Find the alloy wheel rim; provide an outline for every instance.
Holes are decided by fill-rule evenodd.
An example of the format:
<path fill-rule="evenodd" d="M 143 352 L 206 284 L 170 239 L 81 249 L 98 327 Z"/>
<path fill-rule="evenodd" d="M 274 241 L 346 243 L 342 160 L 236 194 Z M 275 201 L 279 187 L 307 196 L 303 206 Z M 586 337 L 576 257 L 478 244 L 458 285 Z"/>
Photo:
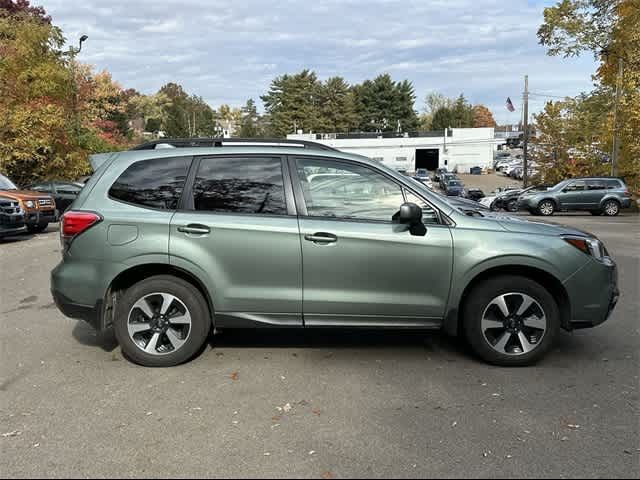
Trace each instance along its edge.
<path fill-rule="evenodd" d="M 553 207 L 551 203 L 549 202 L 543 202 L 543 203 L 540 207 L 541 212 L 545 215 L 550 215 L 553 211 Z"/>
<path fill-rule="evenodd" d="M 618 209 L 617 204 L 614 203 L 614 202 L 611 202 L 607 203 L 605 210 L 608 215 L 614 215 L 617 213 Z"/>
<path fill-rule="evenodd" d="M 485 309 L 482 317 L 481 326 L 484 339 L 493 350 L 503 355 L 516 356 L 524 355 L 532 352 L 540 345 L 547 331 L 547 318 L 542 306 L 533 298 L 526 294 L 518 292 L 512 292 L 499 295 L 492 300 Z"/>
<path fill-rule="evenodd" d="M 155 355 L 165 355 L 174 353 L 183 347 L 190 336 L 192 323 L 190 313 L 184 302 L 174 295 L 164 292 L 158 292 L 145 295 L 135 302 L 128 315 L 127 327 L 129 336 L 133 343 L 146 354 Z"/>

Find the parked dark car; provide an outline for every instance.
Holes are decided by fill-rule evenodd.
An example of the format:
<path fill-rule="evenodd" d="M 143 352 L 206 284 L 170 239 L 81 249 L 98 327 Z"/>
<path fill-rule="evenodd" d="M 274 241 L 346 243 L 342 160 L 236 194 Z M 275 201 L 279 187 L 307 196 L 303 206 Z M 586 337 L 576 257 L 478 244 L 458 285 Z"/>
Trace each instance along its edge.
<path fill-rule="evenodd" d="M 59 181 L 48 181 L 34 184 L 28 187 L 29 190 L 50 194 L 54 198 L 58 214 L 62 214 L 75 199 L 83 188 L 82 184 L 78 183 Z"/>
<path fill-rule="evenodd" d="M 622 208 L 629 208 L 631 204 L 631 193 L 622 179 L 609 177 L 586 177 L 562 181 L 548 190 L 540 192 L 531 192 L 520 196 L 518 200 L 518 209 L 527 210 L 531 213 L 548 216 L 557 211 L 581 210 L 588 211 L 594 215 L 617 216 Z"/>
<path fill-rule="evenodd" d="M 441 189 L 445 191 L 447 185 L 449 181 L 454 180 L 460 180 L 456 174 L 447 172 L 441 174 L 439 184 Z"/>
<path fill-rule="evenodd" d="M 482 168 L 478 166 L 474 167 L 471 167 L 470 170 L 470 174 L 475 175 L 481 175 L 482 173 Z"/>
<path fill-rule="evenodd" d="M 523 189 L 511 189 L 497 195 L 491 204 L 491 210 L 504 210 L 512 212 L 518 212 L 518 198 L 521 196 L 529 193 L 542 192 L 546 191 L 553 186 L 550 185 L 536 185 Z"/>
<path fill-rule="evenodd" d="M 20 202 L 18 200 L 8 197 L 0 196 L 0 238 L 20 233 L 26 230 L 25 223 L 24 212 L 20 206 Z"/>
<path fill-rule="evenodd" d="M 464 196 L 465 192 L 464 185 L 460 180 L 454 179 L 453 180 L 449 180 L 445 186 L 445 194 L 448 196 Z"/>
<path fill-rule="evenodd" d="M 467 198 L 476 202 L 485 197 L 485 196 L 484 192 L 480 189 L 476 188 L 471 188 L 467 190 Z"/>

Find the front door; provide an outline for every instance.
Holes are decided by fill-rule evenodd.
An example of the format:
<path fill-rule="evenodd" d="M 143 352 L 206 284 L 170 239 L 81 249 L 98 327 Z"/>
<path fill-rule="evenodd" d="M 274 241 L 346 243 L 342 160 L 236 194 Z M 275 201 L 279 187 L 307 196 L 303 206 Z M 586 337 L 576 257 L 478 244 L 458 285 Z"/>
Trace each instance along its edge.
<path fill-rule="evenodd" d="M 558 196 L 562 209 L 566 209 L 568 210 L 586 208 L 585 197 L 586 184 L 584 180 L 576 180 L 567 185 Z"/>
<path fill-rule="evenodd" d="M 452 239 L 448 227 L 437 223 L 437 217 L 431 215 L 425 236 L 414 236 L 403 226 L 392 222 L 392 218 L 406 198 L 401 185 L 381 171 L 364 165 L 339 160 L 304 158 L 300 157 L 291 162 L 298 207 L 303 260 L 303 306 L 305 326 L 346 326 L 439 327 L 444 314 L 450 283 L 452 263 Z"/>
<path fill-rule="evenodd" d="M 284 179 L 283 161 L 280 157 L 246 156 L 213 156 L 196 159 L 187 183 L 194 186 L 186 190 L 182 207 L 174 216 L 171 223 L 170 246 L 170 260 L 173 265 L 196 272 L 212 295 L 216 327 L 244 327 L 262 325 L 302 326 L 302 261 L 298 223 L 291 195 L 285 195 L 285 189 L 290 192 L 290 181 Z"/>

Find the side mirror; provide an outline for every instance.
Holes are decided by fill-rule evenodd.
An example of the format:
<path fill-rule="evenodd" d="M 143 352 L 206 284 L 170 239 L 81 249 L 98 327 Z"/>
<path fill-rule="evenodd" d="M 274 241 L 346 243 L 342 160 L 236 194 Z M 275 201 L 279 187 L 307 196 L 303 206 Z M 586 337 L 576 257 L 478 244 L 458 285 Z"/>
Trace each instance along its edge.
<path fill-rule="evenodd" d="M 426 228 L 422 221 L 422 209 L 414 203 L 407 202 L 401 205 L 399 212 L 394 215 L 393 220 L 401 224 L 409 226 L 410 233 L 415 236 L 424 236 L 426 233 Z"/>

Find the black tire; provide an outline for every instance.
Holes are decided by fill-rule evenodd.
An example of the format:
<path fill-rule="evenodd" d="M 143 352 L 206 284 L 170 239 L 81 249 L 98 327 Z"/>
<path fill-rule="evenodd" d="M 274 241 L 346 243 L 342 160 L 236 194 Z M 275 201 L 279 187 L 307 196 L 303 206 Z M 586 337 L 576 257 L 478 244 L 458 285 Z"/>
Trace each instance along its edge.
<path fill-rule="evenodd" d="M 189 283 L 179 278 L 169 275 L 158 275 L 139 282 L 126 290 L 122 298 L 118 301 L 114 319 L 115 334 L 125 357 L 140 365 L 150 367 L 168 367 L 178 365 L 190 360 L 199 353 L 207 340 L 212 324 L 210 313 L 207 303 L 198 289 Z M 177 298 L 189 311 L 191 323 L 188 335 L 185 342 L 175 352 L 167 353 L 161 355 L 147 353 L 133 341 L 128 332 L 129 315 L 135 303 L 146 296 L 158 292 L 171 294 Z"/>
<path fill-rule="evenodd" d="M 600 210 L 590 210 L 591 215 L 596 216 L 598 216 L 602 215 L 603 212 Z"/>
<path fill-rule="evenodd" d="M 527 366 L 536 363 L 549 351 L 558 335 L 561 326 L 559 310 L 553 297 L 546 289 L 536 282 L 526 277 L 509 275 L 504 275 L 491 278 L 476 285 L 467 297 L 462 309 L 463 315 L 463 326 L 465 337 L 475 353 L 481 358 L 488 363 L 500 366 Z M 507 293 L 522 293 L 531 297 L 541 306 L 546 317 L 546 330 L 541 340 L 531 352 L 514 355 L 500 353 L 491 346 L 482 329 L 483 314 L 494 298 Z"/>
<path fill-rule="evenodd" d="M 551 216 L 555 212 L 556 206 L 555 208 L 555 203 L 551 200 L 543 200 L 538 204 L 537 211 L 540 215 L 547 216 Z"/>
<path fill-rule="evenodd" d="M 48 223 L 38 223 L 40 224 L 35 224 L 27 225 L 27 231 L 30 233 L 40 233 L 44 232 L 47 228 L 48 227 Z"/>
<path fill-rule="evenodd" d="M 606 216 L 617 216 L 620 212 L 620 203 L 615 200 L 608 200 L 603 204 L 602 211 Z"/>
<path fill-rule="evenodd" d="M 506 210 L 510 212 L 517 212 L 518 210 L 518 203 L 517 199 L 515 199 L 509 201 L 506 206 Z"/>

